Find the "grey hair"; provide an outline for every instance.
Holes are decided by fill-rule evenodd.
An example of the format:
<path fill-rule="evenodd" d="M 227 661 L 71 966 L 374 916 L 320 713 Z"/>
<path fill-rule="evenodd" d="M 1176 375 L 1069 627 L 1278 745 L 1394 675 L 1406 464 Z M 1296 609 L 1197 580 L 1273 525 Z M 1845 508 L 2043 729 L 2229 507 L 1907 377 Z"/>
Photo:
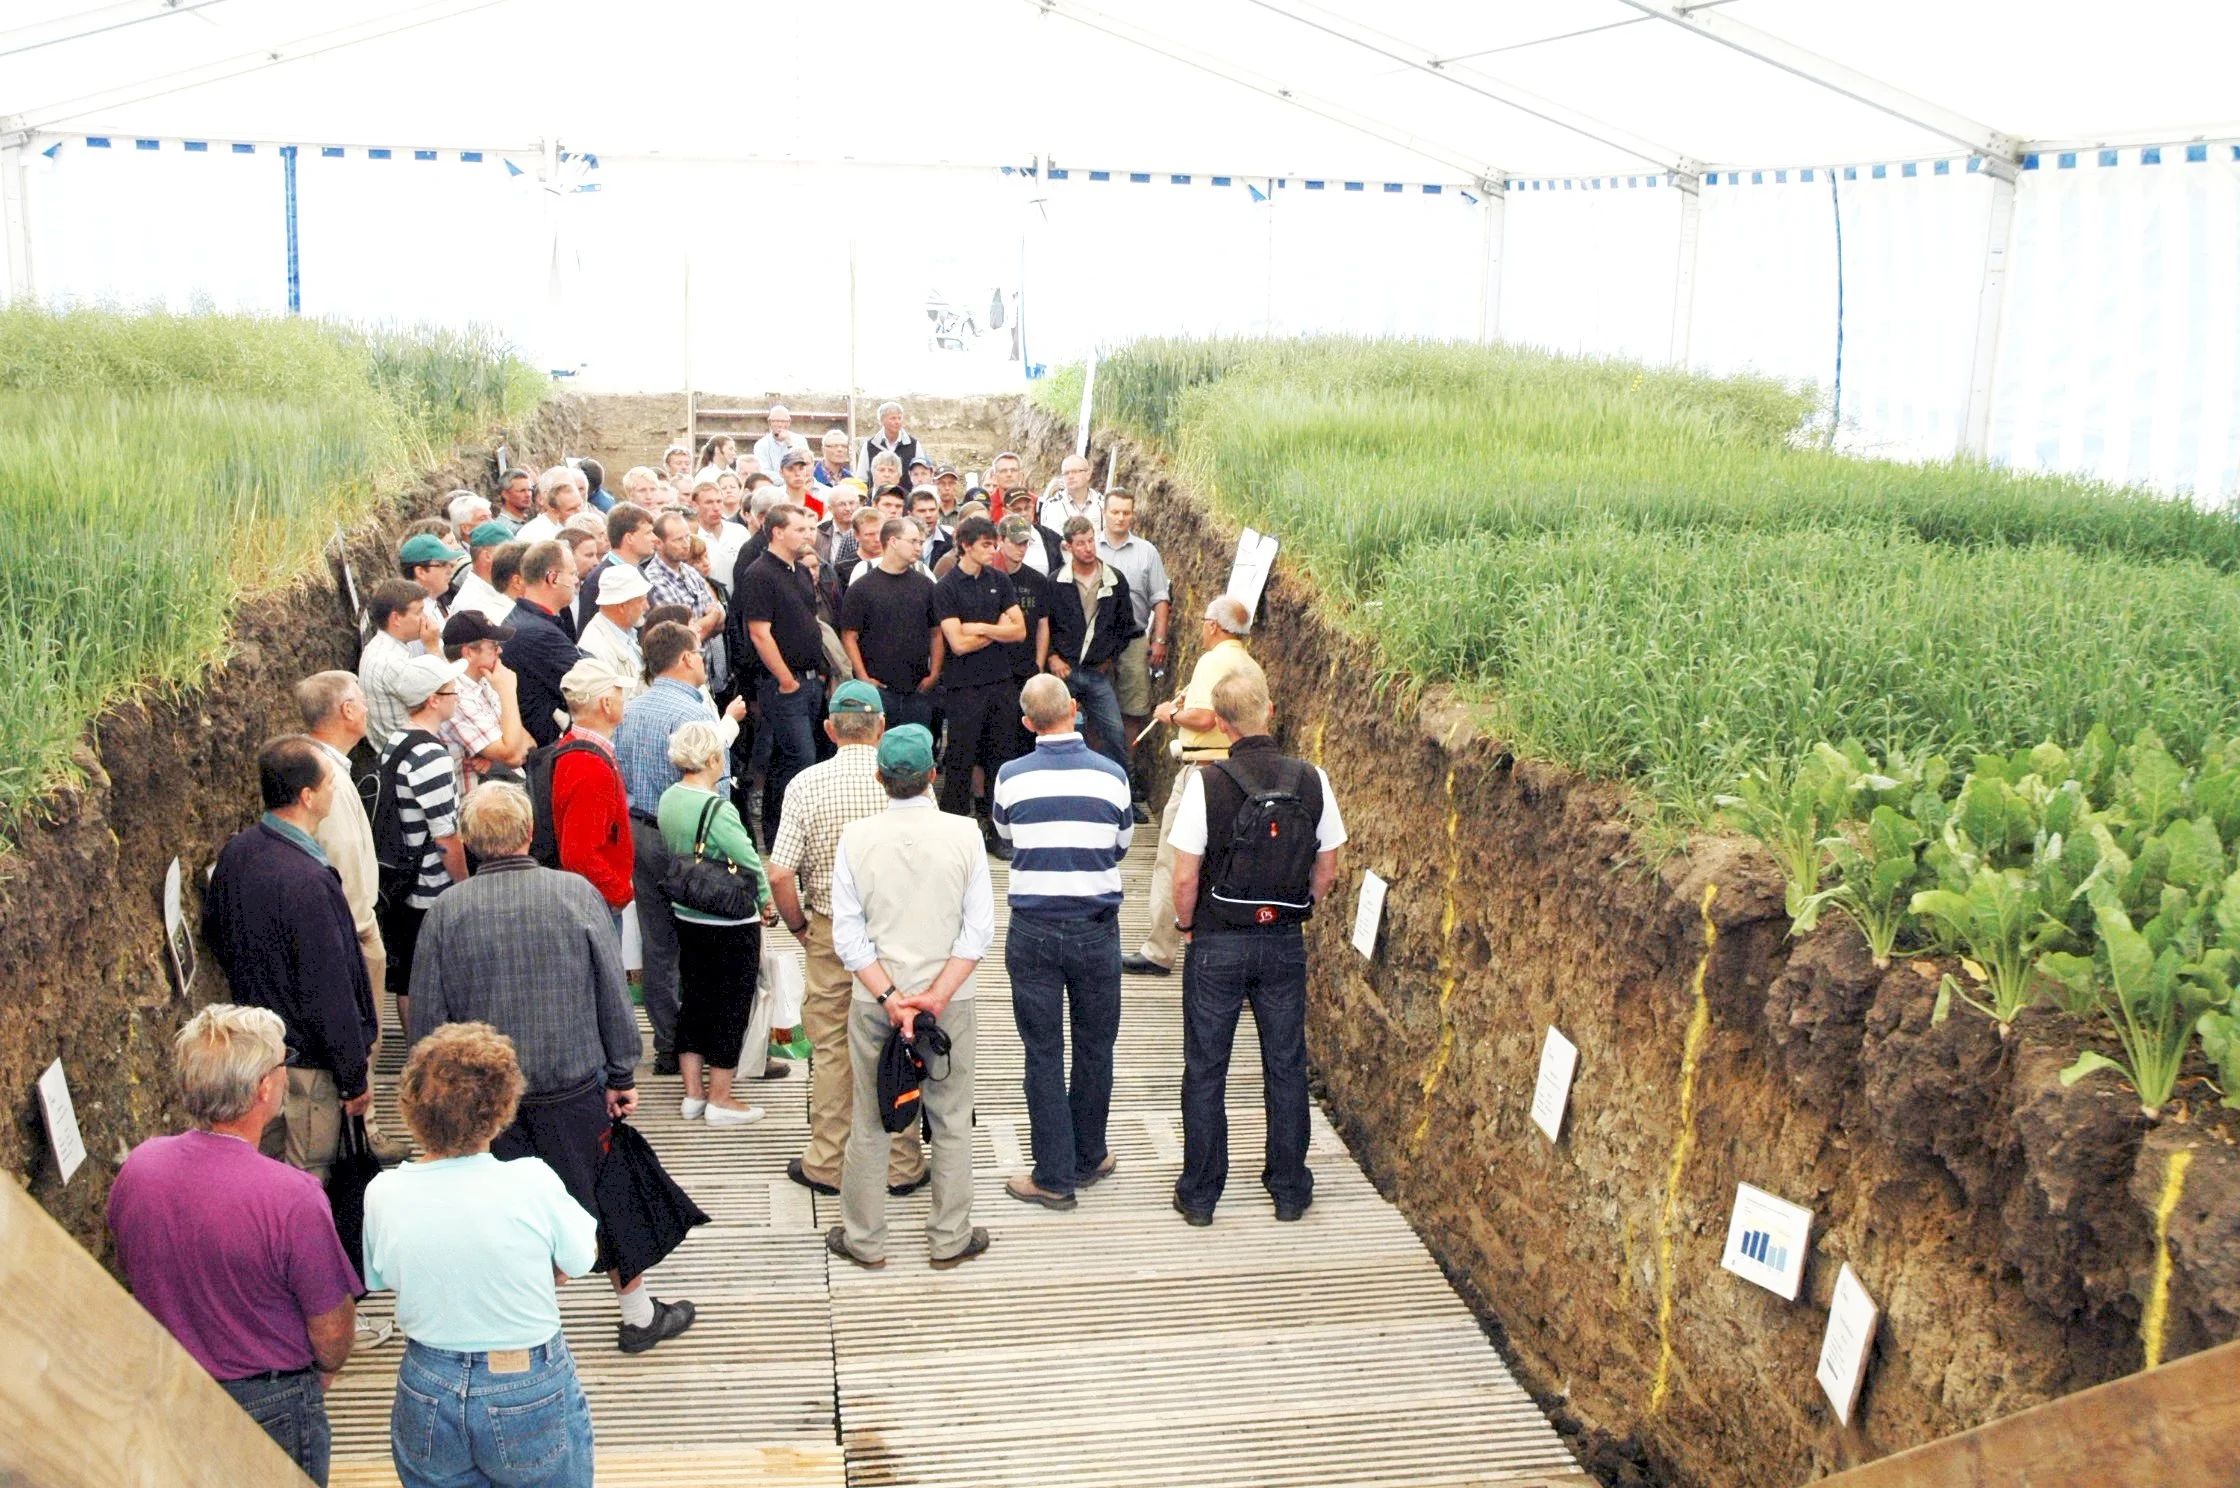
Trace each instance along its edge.
<path fill-rule="evenodd" d="M 343 670 L 329 670 L 313 674 L 298 682 L 294 694 L 305 729 L 316 729 L 336 714 L 351 689 L 359 684 L 355 673 Z"/>
<path fill-rule="evenodd" d="M 832 427 L 827 430 L 822 437 L 820 442 L 825 446 L 829 446 L 837 442 L 844 446 L 850 442 L 850 436 L 844 428 Z"/>
<path fill-rule="evenodd" d="M 1259 734 L 1266 730 L 1271 709 L 1271 701 L 1264 679 L 1254 671 L 1238 671 L 1223 677 L 1213 688 L 1212 705 L 1218 719 L 1245 735 Z"/>
<path fill-rule="evenodd" d="M 1217 625 L 1228 634 L 1242 636 L 1250 632 L 1252 623 L 1251 615 L 1241 600 L 1232 595 L 1222 594 L 1208 604 L 1204 618 Z"/>
<path fill-rule="evenodd" d="M 470 792 L 461 810 L 460 833 L 464 845 L 482 859 L 518 855 L 526 851 L 534 832 L 533 806 L 523 788 L 506 782 L 488 781 Z"/>
<path fill-rule="evenodd" d="M 694 773 L 720 761 L 724 751 L 724 744 L 717 724 L 702 718 L 681 723 L 670 735 L 667 748 L 669 763 L 681 772 Z"/>
<path fill-rule="evenodd" d="M 265 1074 L 286 1061 L 285 1026 L 279 1015 L 268 1009 L 219 1003 L 205 1006 L 183 1025 L 173 1041 L 174 1067 L 184 1106 L 197 1124 L 206 1127 L 238 1120 L 254 1107 L 257 1087 Z"/>
<path fill-rule="evenodd" d="M 491 516 L 492 508 L 488 499 L 472 491 L 459 490 L 452 493 L 447 504 L 446 513 L 456 533 L 464 536 L 475 523 L 472 513 L 479 507 L 482 520 Z"/>
<path fill-rule="evenodd" d="M 555 493 L 563 486 L 574 486 L 578 473 L 564 465 L 558 465 L 545 470 L 536 483 L 540 502 L 549 506 Z"/>
<path fill-rule="evenodd" d="M 768 417 L 784 416 L 790 419 L 791 415 L 790 409 L 782 404 L 773 404 L 768 411 Z"/>
<path fill-rule="evenodd" d="M 1072 721 L 1074 709 L 1074 699 L 1066 683 L 1054 675 L 1043 673 L 1030 678 L 1022 687 L 1020 693 L 1021 710 L 1031 726 L 1038 732 L 1051 730 Z"/>
<path fill-rule="evenodd" d="M 891 452 L 880 452 L 872 459 L 871 466 L 874 472 L 883 468 L 891 467 L 899 472 L 903 469 L 900 457 Z"/>
<path fill-rule="evenodd" d="M 753 516 L 760 517 L 764 516 L 773 508 L 786 502 L 785 492 L 776 487 L 759 487 L 750 499 L 750 511 Z"/>
<path fill-rule="evenodd" d="M 883 713 L 862 712 L 845 710 L 828 714 L 827 721 L 833 735 L 839 742 L 856 743 L 868 743 L 876 741 L 884 731 L 885 721 Z"/>
<path fill-rule="evenodd" d="M 888 412 L 899 414 L 904 412 L 902 403 L 890 400 L 880 404 L 875 415 L 883 419 Z"/>
<path fill-rule="evenodd" d="M 933 778 L 933 770 L 916 771 L 891 770 L 880 765 L 875 772 L 888 797 L 894 800 L 909 800 L 925 795 Z"/>

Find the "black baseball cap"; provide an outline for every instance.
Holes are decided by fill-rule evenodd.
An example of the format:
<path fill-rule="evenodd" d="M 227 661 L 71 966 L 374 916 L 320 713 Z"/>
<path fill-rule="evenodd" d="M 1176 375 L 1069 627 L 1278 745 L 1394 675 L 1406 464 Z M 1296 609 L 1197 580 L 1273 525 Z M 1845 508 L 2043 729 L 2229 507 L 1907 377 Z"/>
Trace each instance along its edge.
<path fill-rule="evenodd" d="M 447 619 L 440 642 L 446 647 L 465 646 L 487 640 L 502 643 L 510 640 L 515 634 L 514 628 L 492 622 L 487 616 L 473 609 L 460 609 Z"/>

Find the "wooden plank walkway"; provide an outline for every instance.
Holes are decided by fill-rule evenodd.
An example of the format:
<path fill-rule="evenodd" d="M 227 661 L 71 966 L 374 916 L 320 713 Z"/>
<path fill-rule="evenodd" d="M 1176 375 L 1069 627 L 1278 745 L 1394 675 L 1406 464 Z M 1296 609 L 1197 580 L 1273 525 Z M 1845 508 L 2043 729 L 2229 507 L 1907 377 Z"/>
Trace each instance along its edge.
<path fill-rule="evenodd" d="M 1008 1200 L 1002 1180 L 1029 1165 L 1022 1061 L 1001 965 L 1004 871 L 996 864 L 999 942 L 980 972 L 974 1217 L 995 1239 L 988 1255 L 947 1273 L 923 1267 L 926 1196 L 890 1201 L 890 1266 L 870 1273 L 825 1256 L 821 1236 L 838 1211 L 783 1176 L 805 1133 L 805 1079 L 760 1083 L 754 1097 L 770 1114 L 752 1127 L 719 1131 L 677 1117 L 678 1081 L 644 1076 L 639 1127 L 712 1219 L 648 1280 L 660 1296 L 692 1298 L 701 1318 L 686 1337 L 634 1358 L 614 1350 L 615 1303 L 594 1279 L 562 1290 L 562 1318 L 594 1412 L 599 1480 L 616 1488 L 751 1483 L 793 1488 L 948 1485 L 958 1488 L 1164 1488 L 1168 1485 L 1378 1485 L 1382 1488 L 1589 1484 L 1401 1215 L 1375 1192 L 1317 1108 L 1314 1114 L 1315 1201 L 1304 1221 L 1279 1226 L 1256 1178 L 1264 1126 L 1256 1045 L 1247 1014 L 1230 1083 L 1232 1182 L 1210 1230 L 1190 1229 L 1168 1206 L 1180 1164 L 1181 978 L 1127 978 L 1110 1136 L 1118 1171 L 1064 1215 Z M 386 1422 L 401 1339 L 359 1354 L 331 1394 L 337 1488 L 391 1488 Z M 1131 949 L 1142 937 L 1151 840 L 1142 830 L 1128 864 L 1123 940 Z M 401 1039 L 384 1049 L 379 1103 L 391 1131 Z M 363 1316 L 388 1320 L 387 1294 L 366 1299 Z"/>

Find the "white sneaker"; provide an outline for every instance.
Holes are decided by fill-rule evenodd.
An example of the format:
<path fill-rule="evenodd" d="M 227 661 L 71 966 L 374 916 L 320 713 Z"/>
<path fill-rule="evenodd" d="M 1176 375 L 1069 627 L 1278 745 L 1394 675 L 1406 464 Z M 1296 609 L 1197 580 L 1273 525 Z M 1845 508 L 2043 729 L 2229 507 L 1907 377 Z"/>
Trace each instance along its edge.
<path fill-rule="evenodd" d="M 688 1121 L 701 1119 L 708 1108 L 707 1100 L 687 1097 L 680 1100 L 679 1113 L 681 1118 Z"/>
<path fill-rule="evenodd" d="M 706 1107 L 706 1123 L 712 1127 L 735 1127 L 749 1125 L 762 1119 L 766 1113 L 762 1108 L 755 1106 L 738 1109 L 711 1104 Z"/>

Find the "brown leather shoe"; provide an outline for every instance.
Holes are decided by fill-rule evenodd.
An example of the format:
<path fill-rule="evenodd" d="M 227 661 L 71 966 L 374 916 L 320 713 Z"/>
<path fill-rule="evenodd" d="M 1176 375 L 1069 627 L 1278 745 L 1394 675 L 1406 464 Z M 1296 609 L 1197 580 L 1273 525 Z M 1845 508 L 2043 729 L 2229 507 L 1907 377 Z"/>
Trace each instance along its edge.
<path fill-rule="evenodd" d="M 961 1264 L 985 1252 L 991 1244 L 989 1233 L 986 1228 L 974 1226 L 965 1246 L 956 1253 L 947 1257 L 933 1257 L 928 1260 L 933 1269 L 949 1269 Z"/>
<path fill-rule="evenodd" d="M 1005 1180 L 1005 1191 L 1011 1197 L 1022 1202 L 1036 1205 L 1059 1212 L 1071 1211 L 1077 1207 L 1077 1198 L 1071 1194 L 1061 1194 L 1041 1188 L 1027 1175 L 1016 1175 Z"/>
<path fill-rule="evenodd" d="M 1092 1186 L 1109 1176 L 1116 1170 L 1116 1155 L 1108 1154 L 1107 1158 L 1088 1173 L 1076 1176 L 1076 1191 Z"/>

